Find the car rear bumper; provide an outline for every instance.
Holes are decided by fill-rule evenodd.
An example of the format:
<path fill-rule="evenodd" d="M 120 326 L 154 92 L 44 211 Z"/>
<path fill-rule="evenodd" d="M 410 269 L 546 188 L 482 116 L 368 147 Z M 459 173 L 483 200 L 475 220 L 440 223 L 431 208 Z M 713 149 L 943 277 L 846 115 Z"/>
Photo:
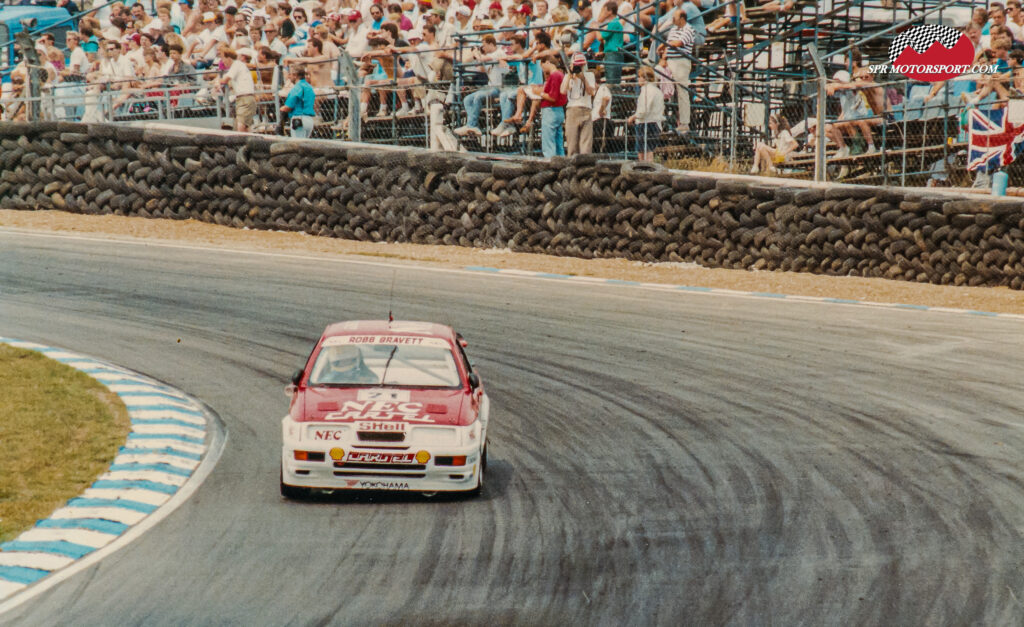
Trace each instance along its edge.
<path fill-rule="evenodd" d="M 478 448 L 432 450 L 430 460 L 426 463 L 407 470 L 384 464 L 378 466 L 363 464 L 357 468 L 334 462 L 325 449 L 324 461 L 302 461 L 294 459 L 294 448 L 286 445 L 282 450 L 282 482 L 288 486 L 330 490 L 383 490 L 433 492 L 467 491 L 476 488 L 480 461 Z M 434 464 L 438 457 L 453 457 L 466 455 L 466 464 L 460 466 L 438 465 Z"/>

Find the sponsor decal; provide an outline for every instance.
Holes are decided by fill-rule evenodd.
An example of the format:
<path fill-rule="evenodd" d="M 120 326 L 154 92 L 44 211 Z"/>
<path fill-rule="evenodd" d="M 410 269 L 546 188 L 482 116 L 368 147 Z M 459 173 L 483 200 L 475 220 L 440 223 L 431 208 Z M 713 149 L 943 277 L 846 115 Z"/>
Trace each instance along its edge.
<path fill-rule="evenodd" d="M 423 346 L 442 348 L 450 348 L 449 344 L 444 340 L 440 338 L 416 336 L 388 335 L 348 335 L 328 338 L 323 342 L 323 346 L 332 346 L 353 344 L 393 346 L 400 345 Z"/>
<path fill-rule="evenodd" d="M 359 488 L 382 490 L 409 490 L 410 488 L 408 482 L 380 481 L 363 480 L 359 482 Z"/>
<path fill-rule="evenodd" d="M 407 428 L 405 422 L 360 422 L 356 425 L 358 431 L 383 432 L 405 432 Z"/>
<path fill-rule="evenodd" d="M 324 416 L 324 420 L 330 421 L 377 420 L 400 420 L 427 423 L 434 422 L 432 416 L 423 413 L 423 403 L 415 402 L 366 401 L 346 401 L 340 411 L 331 413 Z"/>
<path fill-rule="evenodd" d="M 415 453 L 403 452 L 369 452 L 355 451 L 349 453 L 345 461 L 350 462 L 374 463 L 389 464 L 412 464 L 416 462 Z"/>
<path fill-rule="evenodd" d="M 336 441 L 345 439 L 347 431 L 347 429 L 313 429 L 313 439 L 327 441 Z"/>
<path fill-rule="evenodd" d="M 410 390 L 399 390 L 379 388 L 368 389 L 364 388 L 357 391 L 357 399 L 363 401 L 369 400 L 378 401 L 397 401 L 408 402 L 411 397 Z"/>
<path fill-rule="evenodd" d="M 346 487 L 354 487 L 359 484 L 361 480 L 357 479 L 347 479 L 346 481 L 345 479 Z"/>
<path fill-rule="evenodd" d="M 889 50 L 889 60 L 891 65 L 871 65 L 868 70 L 873 73 L 895 72 L 915 80 L 934 82 L 948 80 L 970 71 L 974 73 L 995 73 L 995 66 L 973 66 L 975 51 L 973 44 L 967 35 L 956 29 L 948 26 L 928 24 L 913 27 L 901 33 L 894 38 Z"/>

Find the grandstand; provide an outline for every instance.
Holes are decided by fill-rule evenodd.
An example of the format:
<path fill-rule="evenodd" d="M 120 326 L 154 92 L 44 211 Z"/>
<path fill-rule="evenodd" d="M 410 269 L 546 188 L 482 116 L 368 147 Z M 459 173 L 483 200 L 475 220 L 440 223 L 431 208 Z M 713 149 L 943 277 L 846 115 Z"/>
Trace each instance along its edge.
<path fill-rule="evenodd" d="M 910 81 L 898 75 L 875 74 L 867 87 L 852 75 L 868 65 L 886 63 L 891 39 L 905 27 L 925 22 L 963 28 L 986 3 L 972 0 L 754 1 L 733 0 L 719 4 L 702 3 L 698 16 L 708 28 L 704 41 L 694 50 L 688 91 L 692 117 L 688 131 L 675 134 L 676 97 L 665 97 L 666 119 L 658 158 L 673 165 L 746 171 L 759 142 L 770 141 L 769 117 L 784 116 L 798 147 L 779 164 L 777 175 L 802 178 L 818 177 L 852 182 L 909 185 L 969 184 L 964 157 L 967 138 L 962 126 L 967 97 L 979 87 L 973 75 L 953 80 L 934 93 L 933 84 Z M 465 97 L 482 86 L 487 69 L 470 55 L 484 35 L 495 35 L 504 46 L 513 32 L 524 33 L 531 44 L 541 32 L 572 32 L 572 39 L 551 49 L 563 65 L 588 32 L 605 32 L 594 16 L 561 23 L 529 16 L 525 23 L 506 28 L 474 17 L 474 28 L 462 31 L 426 54 L 407 47 L 376 64 L 393 68 L 410 67 L 414 57 L 445 53 L 453 59 L 447 72 L 409 83 L 394 70 L 370 84 L 358 69 L 363 59 L 340 48 L 339 55 L 310 63 L 328 68 L 330 82 L 316 86 L 318 119 L 314 137 L 514 155 L 537 155 L 541 145 L 538 128 L 498 138 L 490 133 L 503 122 L 497 97 L 488 98 L 482 107 L 481 134 L 458 137 L 450 132 L 465 123 Z M 24 60 L 14 51 L 11 64 L 3 69 L 6 118 L 19 99 L 38 102 L 39 115 L 55 119 L 79 119 L 84 115 L 120 122 L 163 120 L 192 125 L 219 126 L 230 122 L 230 94 L 208 88 L 216 70 L 196 73 L 189 82 L 165 76 L 138 89 L 138 81 L 106 81 L 97 86 L 76 81 L 45 81 L 35 89 L 11 87 L 10 76 Z M 620 83 L 611 86 L 610 122 L 603 127 L 595 149 L 620 158 L 634 158 L 634 129 L 626 121 L 636 106 L 638 68 L 659 63 L 659 46 L 665 44 L 667 17 L 681 2 L 640 2 L 617 18 L 632 35 L 623 46 Z M 258 105 L 256 132 L 285 133 L 280 108 L 288 89 L 280 61 L 251 59 Z M 815 158 L 819 99 L 825 99 L 826 162 L 823 172 Z M 843 96 L 862 93 L 867 105 L 853 132 Z M 74 19 L 74 25 L 109 8 L 108 4 L 92 6 Z M 606 64 L 600 50 L 587 50 L 591 69 Z M 344 13 L 353 2 L 332 0 L 331 6 Z M 248 4 L 227 3 L 217 9 L 244 11 Z M 446 13 L 448 21 L 462 2 L 453 0 Z M 991 93 L 977 107 L 996 101 L 998 94 Z M 401 98 L 417 102 L 417 107 L 403 108 Z M 572 1 L 573 13 L 589 3 Z M 310 12 L 322 2 L 302 2 Z M 354 102 L 367 99 L 357 116 Z M 303 55 L 293 47 L 286 56 Z M 48 29 L 36 29 L 32 35 L 37 37 Z"/>

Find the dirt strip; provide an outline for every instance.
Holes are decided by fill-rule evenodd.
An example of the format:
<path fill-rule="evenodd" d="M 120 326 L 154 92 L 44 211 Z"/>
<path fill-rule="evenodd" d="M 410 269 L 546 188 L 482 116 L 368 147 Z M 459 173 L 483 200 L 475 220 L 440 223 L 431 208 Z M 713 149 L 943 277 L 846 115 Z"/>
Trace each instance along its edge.
<path fill-rule="evenodd" d="M 802 273 L 709 269 L 692 264 L 670 263 L 648 264 L 618 259 L 589 260 L 496 250 L 484 250 L 445 246 L 361 242 L 318 237 L 295 233 L 242 230 L 194 221 L 79 215 L 53 211 L 26 212 L 0 209 L 0 226 L 22 229 L 205 245 L 242 250 L 349 256 L 357 258 L 403 260 L 429 265 L 448 267 L 485 266 L 658 283 L 837 298 L 888 303 L 901 303 L 1005 313 L 1024 314 L 1024 292 L 1001 288 L 943 286 L 857 277 L 831 277 Z"/>

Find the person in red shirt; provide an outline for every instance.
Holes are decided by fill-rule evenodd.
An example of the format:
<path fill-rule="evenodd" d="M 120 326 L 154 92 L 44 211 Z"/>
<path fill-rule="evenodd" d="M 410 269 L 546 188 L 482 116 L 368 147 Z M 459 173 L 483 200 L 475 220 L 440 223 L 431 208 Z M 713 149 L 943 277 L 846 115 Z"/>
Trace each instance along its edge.
<path fill-rule="evenodd" d="M 564 142 L 564 130 L 565 108 L 567 101 L 567 96 L 562 92 L 561 87 L 564 75 L 550 58 L 546 58 L 542 63 L 542 68 L 546 78 L 541 98 L 541 139 L 542 153 L 545 158 L 565 155 Z"/>

